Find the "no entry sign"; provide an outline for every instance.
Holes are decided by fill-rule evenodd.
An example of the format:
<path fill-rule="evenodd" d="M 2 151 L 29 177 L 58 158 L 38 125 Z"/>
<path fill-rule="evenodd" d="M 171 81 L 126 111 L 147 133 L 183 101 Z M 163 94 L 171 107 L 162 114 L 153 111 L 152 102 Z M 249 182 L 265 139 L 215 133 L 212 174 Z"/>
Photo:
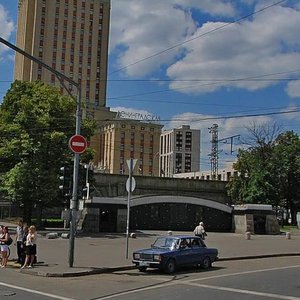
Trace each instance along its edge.
<path fill-rule="evenodd" d="M 71 150 L 75 153 L 82 153 L 86 150 L 87 146 L 87 142 L 85 138 L 81 135 L 74 135 L 70 138 L 69 142 L 69 146 Z"/>

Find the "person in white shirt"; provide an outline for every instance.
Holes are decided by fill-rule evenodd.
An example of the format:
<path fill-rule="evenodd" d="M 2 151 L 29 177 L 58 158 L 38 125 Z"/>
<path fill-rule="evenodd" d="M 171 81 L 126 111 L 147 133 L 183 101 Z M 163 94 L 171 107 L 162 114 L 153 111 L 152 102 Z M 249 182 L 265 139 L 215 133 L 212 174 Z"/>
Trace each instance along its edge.
<path fill-rule="evenodd" d="M 24 245 L 23 242 L 24 233 L 23 222 L 22 220 L 19 220 L 18 225 L 16 229 L 16 237 L 17 255 L 18 258 L 17 261 L 20 265 L 22 262 L 22 254 Z"/>
<path fill-rule="evenodd" d="M 24 265 L 20 268 L 22 269 L 26 267 L 31 268 L 33 267 L 33 262 L 34 262 L 37 251 L 36 250 L 36 244 L 37 236 L 36 229 L 34 225 L 33 225 L 29 227 L 29 231 L 27 236 L 25 246 L 26 244 L 26 256 Z"/>
<path fill-rule="evenodd" d="M 204 240 L 206 235 L 207 235 L 205 230 L 204 227 L 204 223 L 202 222 L 200 222 L 198 226 L 194 229 L 194 233 L 195 235 L 200 237 Z"/>
<path fill-rule="evenodd" d="M 0 248 L 2 257 L 1 264 L 1 268 L 5 268 L 7 266 L 8 258 L 8 246 L 6 243 L 8 242 L 9 238 L 8 227 L 6 226 L 2 226 L 2 232 L 0 238 Z"/>

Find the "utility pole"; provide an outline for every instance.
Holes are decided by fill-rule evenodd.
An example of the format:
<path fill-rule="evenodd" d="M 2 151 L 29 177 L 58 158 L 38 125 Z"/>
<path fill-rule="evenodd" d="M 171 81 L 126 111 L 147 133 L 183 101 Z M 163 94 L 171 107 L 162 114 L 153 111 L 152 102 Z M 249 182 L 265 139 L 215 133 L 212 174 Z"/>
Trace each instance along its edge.
<path fill-rule="evenodd" d="M 231 155 L 233 152 L 233 147 L 234 139 L 240 137 L 240 135 L 235 135 L 218 140 L 218 126 L 217 124 L 213 124 L 213 126 L 209 128 L 208 127 L 210 134 L 211 132 L 211 145 L 212 143 L 211 153 L 209 154 L 211 163 L 211 176 L 212 180 L 218 180 L 218 146 L 219 142 L 224 141 L 230 140 L 230 146 L 231 144 L 230 153 Z"/>
<path fill-rule="evenodd" d="M 0 42 L 8 47 L 21 54 L 30 60 L 40 65 L 55 75 L 71 97 L 75 100 L 77 104 L 76 113 L 76 126 L 75 135 L 80 135 L 81 121 L 82 114 L 81 107 L 81 88 L 80 84 L 74 81 L 62 73 L 54 69 L 40 60 L 12 44 L 6 40 L 0 37 Z M 70 218 L 70 226 L 69 249 L 69 267 L 73 267 L 74 259 L 74 247 L 75 241 L 76 225 L 78 201 L 77 197 L 78 183 L 79 157 L 79 153 L 74 153 L 73 187 L 72 198 L 70 202 L 70 211 L 71 209 Z M 77 98 L 74 98 L 71 92 L 66 86 L 62 80 L 65 80 L 77 88 Z"/>
<path fill-rule="evenodd" d="M 209 133 L 211 133 L 211 139 L 212 147 L 210 156 L 211 166 L 211 177 L 213 180 L 217 180 L 218 178 L 218 124 L 213 124 L 213 126 L 209 128 Z"/>
<path fill-rule="evenodd" d="M 226 141 L 230 139 L 230 155 L 232 155 L 233 151 L 233 146 L 235 137 L 236 138 L 240 138 L 240 135 L 236 135 L 228 137 L 218 140 L 218 142 L 224 141 L 228 142 Z"/>

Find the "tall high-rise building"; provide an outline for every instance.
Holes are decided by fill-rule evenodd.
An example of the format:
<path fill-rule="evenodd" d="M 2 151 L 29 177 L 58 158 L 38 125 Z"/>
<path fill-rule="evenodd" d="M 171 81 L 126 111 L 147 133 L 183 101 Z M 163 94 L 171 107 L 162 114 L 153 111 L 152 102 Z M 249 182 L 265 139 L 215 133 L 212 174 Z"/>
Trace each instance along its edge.
<path fill-rule="evenodd" d="M 81 84 L 81 96 L 83 105 L 84 117 L 90 117 L 99 120 L 108 118 L 111 114 L 106 106 L 106 96 L 108 49 L 110 14 L 110 0 L 19 0 L 18 11 L 17 46 L 28 53 L 42 61 L 51 67 L 71 78 Z M 29 81 L 39 80 L 60 87 L 62 93 L 67 93 L 56 76 L 46 69 L 17 53 L 15 61 L 15 79 Z M 65 82 L 67 89 L 72 90 L 72 86 Z"/>
<path fill-rule="evenodd" d="M 184 125 L 179 128 L 163 131 L 161 135 L 160 150 L 160 168 L 161 176 L 171 177 L 175 174 L 199 171 L 200 167 L 200 130 L 191 129 L 189 125 Z"/>

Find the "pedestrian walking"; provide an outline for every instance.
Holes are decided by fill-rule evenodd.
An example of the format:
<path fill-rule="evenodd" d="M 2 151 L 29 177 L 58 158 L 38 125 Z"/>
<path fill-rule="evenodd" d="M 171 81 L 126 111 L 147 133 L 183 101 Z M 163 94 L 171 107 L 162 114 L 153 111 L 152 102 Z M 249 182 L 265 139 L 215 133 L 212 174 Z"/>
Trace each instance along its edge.
<path fill-rule="evenodd" d="M 24 264 L 21 268 L 22 269 L 26 267 L 31 268 L 33 267 L 33 265 L 37 251 L 36 250 L 36 244 L 37 236 L 36 229 L 34 225 L 33 225 L 29 227 L 29 231 L 27 236 L 26 239 L 26 256 Z"/>
<path fill-rule="evenodd" d="M 21 264 L 22 262 L 22 253 L 24 248 L 23 237 L 24 239 L 24 234 L 23 221 L 21 220 L 19 220 L 18 225 L 16 229 L 16 237 L 17 255 L 17 263 Z"/>
<path fill-rule="evenodd" d="M 10 238 L 9 232 L 8 231 L 8 227 L 6 226 L 2 226 L 2 233 L 0 237 L 1 257 L 2 255 L 1 264 L 1 268 L 5 268 L 7 266 L 8 258 L 8 245 Z"/>
<path fill-rule="evenodd" d="M 204 240 L 206 239 L 204 238 L 208 235 L 207 234 L 204 227 L 204 223 L 202 222 L 200 222 L 198 226 L 196 226 L 195 230 L 194 228 L 194 233 L 195 235 L 200 237 Z"/>
<path fill-rule="evenodd" d="M 22 246 L 21 250 L 22 248 L 21 255 L 21 260 L 20 264 L 23 266 L 25 264 L 26 254 L 26 244 L 27 236 L 29 232 L 29 228 L 26 224 L 24 227 L 24 232 L 22 242 Z"/>

